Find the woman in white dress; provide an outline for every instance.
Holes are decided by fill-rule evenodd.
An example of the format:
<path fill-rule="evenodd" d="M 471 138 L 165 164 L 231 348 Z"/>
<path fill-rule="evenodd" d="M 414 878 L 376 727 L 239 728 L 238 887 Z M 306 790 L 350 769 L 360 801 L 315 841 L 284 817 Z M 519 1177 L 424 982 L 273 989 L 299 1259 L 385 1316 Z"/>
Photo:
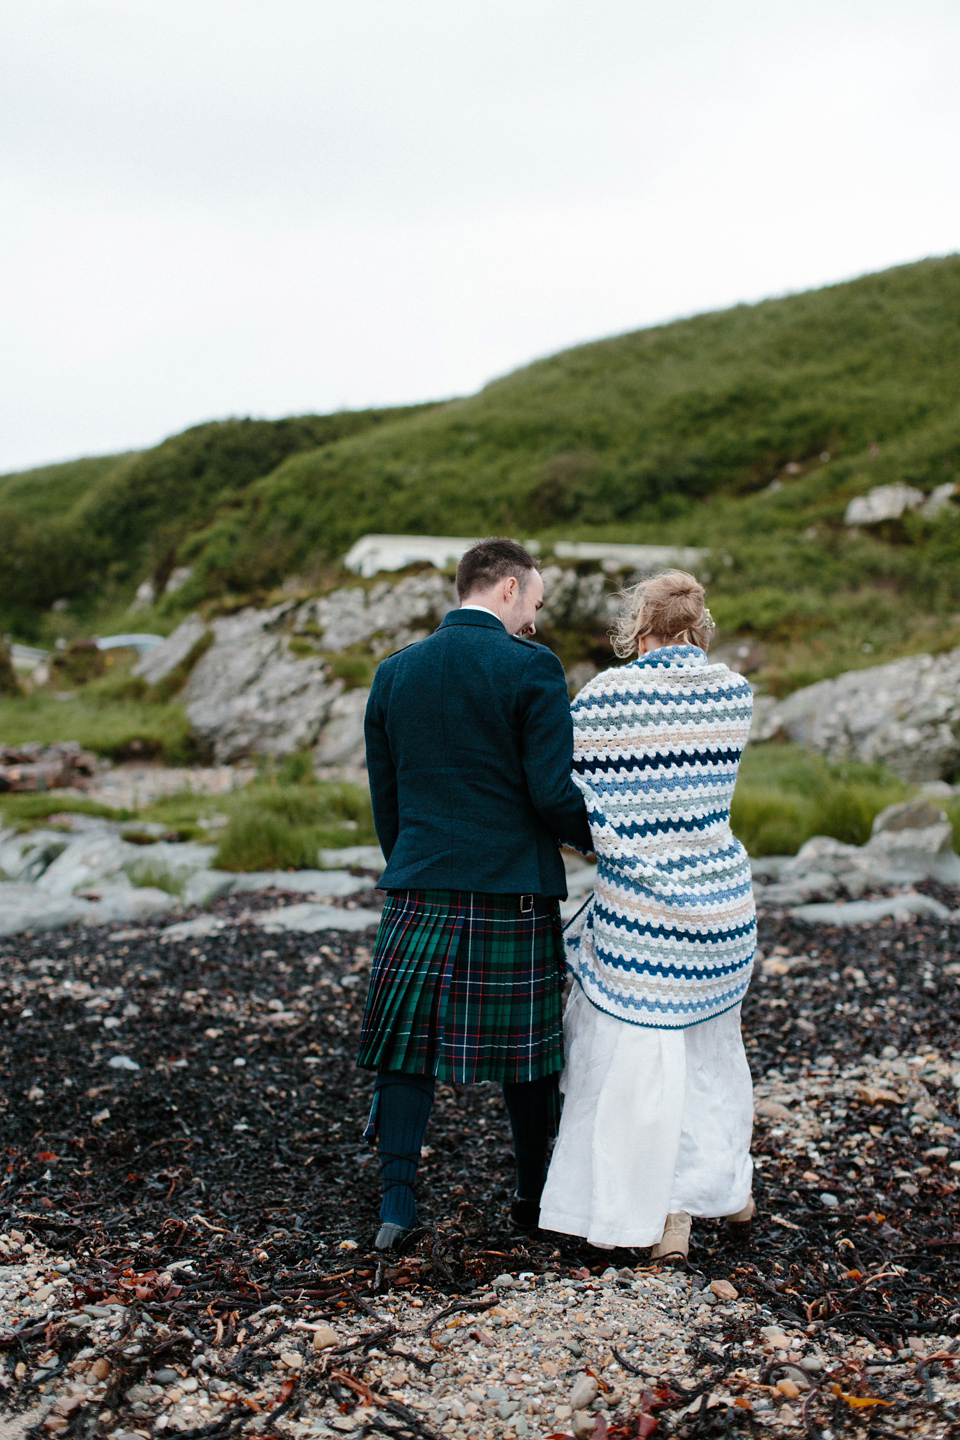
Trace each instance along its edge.
<path fill-rule="evenodd" d="M 692 1216 L 726 1216 L 733 1224 L 748 1225 L 754 1213 L 751 1185 L 752 1083 L 740 1032 L 740 1005 L 748 985 L 757 943 L 749 858 L 729 828 L 730 801 L 753 710 L 748 682 L 705 654 L 713 626 L 700 583 L 684 572 L 670 571 L 628 591 L 613 646 L 630 663 L 601 672 L 580 691 L 572 705 L 575 735 L 574 778 L 585 796 L 599 868 L 594 895 L 566 933 L 567 960 L 576 981 L 565 1013 L 564 1109 L 541 1204 L 540 1227 L 583 1237 L 599 1247 L 653 1245 L 655 1256 L 688 1250 Z"/>

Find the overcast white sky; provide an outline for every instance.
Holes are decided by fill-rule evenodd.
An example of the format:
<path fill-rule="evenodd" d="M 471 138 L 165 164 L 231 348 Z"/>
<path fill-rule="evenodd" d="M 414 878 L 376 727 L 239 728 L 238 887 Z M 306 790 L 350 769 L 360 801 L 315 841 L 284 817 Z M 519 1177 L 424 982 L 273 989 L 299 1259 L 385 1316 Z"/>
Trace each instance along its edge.
<path fill-rule="evenodd" d="M 570 344 L 710 308 L 820 284 L 960 247 L 960 5 L 952 0 L 277 0 L 1 0 L 0 18 L 0 469 L 145 445 L 201 419 L 246 414 L 268 416 L 468 394 L 490 378 Z"/>

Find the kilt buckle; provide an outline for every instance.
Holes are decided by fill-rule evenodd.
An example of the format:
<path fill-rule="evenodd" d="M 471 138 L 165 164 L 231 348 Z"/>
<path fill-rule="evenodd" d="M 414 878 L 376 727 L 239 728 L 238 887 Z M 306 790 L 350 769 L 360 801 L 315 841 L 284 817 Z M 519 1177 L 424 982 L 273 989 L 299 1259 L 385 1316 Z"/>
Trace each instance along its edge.
<path fill-rule="evenodd" d="M 532 915 L 534 911 L 534 898 L 533 894 L 522 894 L 519 898 L 519 906 L 521 915 Z"/>

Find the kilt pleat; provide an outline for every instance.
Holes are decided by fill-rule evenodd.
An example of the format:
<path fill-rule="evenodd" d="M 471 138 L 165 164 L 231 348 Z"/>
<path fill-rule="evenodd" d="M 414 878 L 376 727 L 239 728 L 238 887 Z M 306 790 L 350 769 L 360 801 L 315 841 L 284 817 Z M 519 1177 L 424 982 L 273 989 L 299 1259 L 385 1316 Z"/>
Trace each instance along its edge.
<path fill-rule="evenodd" d="M 520 1083 L 554 1073 L 563 1067 L 562 1018 L 563 952 L 558 904 L 540 900 L 531 915 L 520 914 L 518 897 L 446 891 L 392 892 L 385 904 L 377 937 L 357 1063 L 361 1068 L 386 1069 L 459 1083 L 490 1080 Z"/>

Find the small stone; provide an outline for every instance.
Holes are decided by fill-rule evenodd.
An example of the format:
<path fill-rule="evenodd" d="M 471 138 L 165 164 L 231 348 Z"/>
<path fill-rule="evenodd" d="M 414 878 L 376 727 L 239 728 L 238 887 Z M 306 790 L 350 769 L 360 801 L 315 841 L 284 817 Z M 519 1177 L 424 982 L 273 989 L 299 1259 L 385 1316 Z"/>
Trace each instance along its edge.
<path fill-rule="evenodd" d="M 108 1062 L 108 1067 L 118 1070 L 130 1072 L 139 1071 L 141 1067 L 138 1062 L 134 1061 L 131 1057 L 124 1055 L 118 1055 L 110 1058 Z"/>
<path fill-rule="evenodd" d="M 596 1378 L 591 1375 L 583 1374 L 577 1378 L 570 1394 L 570 1403 L 573 1411 L 584 1411 L 597 1397 L 599 1393 L 599 1384 Z"/>
<path fill-rule="evenodd" d="M 739 1299 L 739 1292 L 729 1281 L 722 1279 L 717 1279 L 711 1282 L 710 1289 L 717 1299 L 724 1302 L 731 1302 Z"/>
<path fill-rule="evenodd" d="M 543 1374 L 549 1378 L 555 1378 L 558 1373 L 558 1366 L 555 1362 L 547 1360 L 542 1362 L 540 1368 Z"/>
<path fill-rule="evenodd" d="M 799 1423 L 796 1415 L 794 1411 L 790 1406 L 785 1404 L 781 1408 L 778 1415 L 778 1423 L 784 1426 L 795 1426 Z"/>
<path fill-rule="evenodd" d="M 164 1368 L 154 1372 L 153 1377 L 154 1383 L 161 1385 L 168 1385 L 177 1383 L 180 1378 L 176 1371 L 168 1368 Z"/>
<path fill-rule="evenodd" d="M 840 1202 L 837 1196 L 829 1192 L 822 1192 L 819 1197 L 822 1204 L 827 1208 L 831 1208 L 838 1207 Z"/>
<path fill-rule="evenodd" d="M 317 1352 L 336 1345 L 338 1337 L 336 1332 L 330 1325 L 318 1325 L 313 1333 L 312 1347 Z"/>
<path fill-rule="evenodd" d="M 565 1404 L 560 1404 L 555 1407 L 554 1413 L 557 1420 L 565 1420 L 569 1419 L 572 1413 L 572 1406 Z"/>
<path fill-rule="evenodd" d="M 111 1366 L 109 1361 L 104 1357 L 99 1357 L 91 1364 L 90 1371 L 95 1380 L 102 1381 L 107 1379 L 111 1372 Z"/>
<path fill-rule="evenodd" d="M 572 1417 L 572 1427 L 574 1435 L 579 1440 L 584 1440 L 593 1435 L 596 1427 L 596 1416 L 588 1410 L 574 1410 Z"/>
<path fill-rule="evenodd" d="M 83 1402 L 80 1396 L 72 1395 L 74 1396 L 62 1396 L 56 1401 L 53 1407 L 53 1412 L 58 1415 L 63 1416 L 68 1416 L 81 1406 Z"/>
<path fill-rule="evenodd" d="M 775 1391 L 788 1399 L 797 1399 L 800 1394 L 799 1386 L 791 1379 L 785 1378 L 778 1381 L 774 1387 Z"/>
<path fill-rule="evenodd" d="M 515 1277 L 509 1274 L 501 1274 L 492 1281 L 492 1288 L 512 1288 L 516 1285 Z"/>
<path fill-rule="evenodd" d="M 818 1356 L 805 1356 L 800 1359 L 798 1363 L 802 1369 L 810 1373 L 818 1373 L 822 1371 L 824 1367 L 824 1362 L 822 1358 Z"/>
<path fill-rule="evenodd" d="M 148 1403 L 153 1399 L 153 1393 L 150 1385 L 140 1384 L 135 1384 L 126 1391 L 125 1398 L 131 1403 L 135 1403 L 139 1402 Z"/>
<path fill-rule="evenodd" d="M 768 1325 L 761 1327 L 760 1332 L 765 1341 L 776 1348 L 788 1349 L 789 1345 L 789 1339 L 783 1331 L 781 1326 L 775 1325 Z"/>
<path fill-rule="evenodd" d="M 302 1368 L 303 1362 L 303 1357 L 298 1352 L 289 1351 L 280 1353 L 280 1362 L 290 1370 L 298 1371 Z"/>
<path fill-rule="evenodd" d="M 53 1414 L 48 1414 L 44 1420 L 42 1428 L 49 1433 L 57 1433 L 68 1429 L 69 1422 L 66 1418 Z"/>

